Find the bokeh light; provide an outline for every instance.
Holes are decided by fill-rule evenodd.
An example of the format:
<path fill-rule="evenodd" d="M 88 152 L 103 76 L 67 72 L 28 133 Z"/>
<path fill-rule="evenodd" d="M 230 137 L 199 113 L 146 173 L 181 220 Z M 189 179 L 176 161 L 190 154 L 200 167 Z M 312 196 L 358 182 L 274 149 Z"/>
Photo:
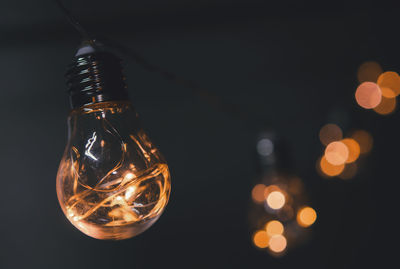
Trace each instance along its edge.
<path fill-rule="evenodd" d="M 378 63 L 374 61 L 367 61 L 360 65 L 359 70 L 358 68 L 357 76 L 358 80 L 360 83 L 368 81 L 372 82 L 376 82 L 379 76 L 383 71 L 382 68 L 379 63 Z"/>
<path fill-rule="evenodd" d="M 345 180 L 353 178 L 356 175 L 357 171 L 358 168 L 356 163 L 354 162 L 346 165 L 343 171 L 338 177 Z"/>
<path fill-rule="evenodd" d="M 363 82 L 357 89 L 355 95 L 356 100 L 358 104 L 362 107 L 366 109 L 371 109 L 377 107 L 381 101 L 382 97 L 382 93 L 381 90 L 377 84 L 372 82 Z"/>
<path fill-rule="evenodd" d="M 284 230 L 284 226 L 283 225 L 280 221 L 274 220 L 270 221 L 266 224 L 266 231 L 268 235 L 268 236 L 279 235 L 279 234 L 283 234 Z"/>
<path fill-rule="evenodd" d="M 268 194 L 266 201 L 267 201 L 267 205 L 272 209 L 273 209 L 277 210 L 282 208 L 284 205 L 286 200 L 284 194 L 280 191 L 272 191 L 272 192 Z"/>
<path fill-rule="evenodd" d="M 372 148 L 373 144 L 373 139 L 371 135 L 366 131 L 362 130 L 356 130 L 350 137 L 357 141 L 360 146 L 360 152 L 364 154 L 370 152 Z"/>
<path fill-rule="evenodd" d="M 281 189 L 276 185 L 269 185 L 268 187 L 267 185 L 264 191 L 264 197 L 267 197 L 271 192 L 276 191 L 281 191 Z"/>
<path fill-rule="evenodd" d="M 253 239 L 253 244 L 259 248 L 264 248 L 268 247 L 270 238 L 269 237 L 266 231 L 258 231 L 254 234 Z"/>
<path fill-rule="evenodd" d="M 262 138 L 264 139 L 260 139 L 257 144 L 257 151 L 260 155 L 264 156 L 268 156 L 272 154 L 274 149 L 274 145 L 272 141 L 271 140 L 267 138 Z"/>
<path fill-rule="evenodd" d="M 382 95 L 382 97 L 391 98 L 395 98 L 397 95 L 394 90 L 393 90 L 390 88 L 384 87 L 380 87 Z"/>
<path fill-rule="evenodd" d="M 357 141 L 351 138 L 347 138 L 340 141 L 343 143 L 347 146 L 349 152 L 348 157 L 346 161 L 346 163 L 350 163 L 355 162 L 358 158 L 360 154 L 360 147 Z"/>
<path fill-rule="evenodd" d="M 309 207 L 304 207 L 298 211 L 297 217 L 297 221 L 300 226 L 304 227 L 308 227 L 310 226 L 316 221 L 317 217 L 316 211 L 313 208 Z"/>
<path fill-rule="evenodd" d="M 331 177 L 339 175 L 344 169 L 345 165 L 344 164 L 338 165 L 333 165 L 326 160 L 325 156 L 324 156 L 320 159 L 319 164 L 319 166 L 322 173 L 327 176 Z"/>
<path fill-rule="evenodd" d="M 264 192 L 266 188 L 267 187 L 263 184 L 256 184 L 252 190 L 252 197 L 253 201 L 260 204 L 264 202 L 265 199 Z"/>
<path fill-rule="evenodd" d="M 394 92 L 396 96 L 400 94 L 400 77 L 396 72 L 388 71 L 389 72 L 385 72 L 380 75 L 377 80 L 377 84 L 381 87 L 390 88 Z"/>
<path fill-rule="evenodd" d="M 270 250 L 276 253 L 279 253 L 285 250 L 287 245 L 287 241 L 285 237 L 282 235 L 275 235 L 271 237 L 269 241 L 269 246 Z"/>
<path fill-rule="evenodd" d="M 394 112 L 394 111 L 396 107 L 396 102 L 397 104 L 396 98 L 390 98 L 382 97 L 382 99 L 380 103 L 377 107 L 374 108 L 374 111 L 382 115 L 388 115 Z"/>
<path fill-rule="evenodd" d="M 343 137 L 343 133 L 341 129 L 338 125 L 334 124 L 326 124 L 320 129 L 319 136 L 321 143 L 326 146 L 330 143 L 336 141 L 341 140 Z"/>
<path fill-rule="evenodd" d="M 325 152 L 325 157 L 326 159 L 330 164 L 338 166 L 339 165 L 344 164 L 347 160 L 349 156 L 349 150 L 345 144 L 343 142 L 339 141 L 334 141 L 336 142 L 332 142 L 326 147 Z"/>

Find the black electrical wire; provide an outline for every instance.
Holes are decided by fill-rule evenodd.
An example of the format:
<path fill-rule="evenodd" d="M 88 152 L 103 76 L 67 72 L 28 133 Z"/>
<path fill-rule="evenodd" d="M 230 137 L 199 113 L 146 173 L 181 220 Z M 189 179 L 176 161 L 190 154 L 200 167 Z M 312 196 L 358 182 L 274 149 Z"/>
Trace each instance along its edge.
<path fill-rule="evenodd" d="M 195 81 L 186 79 L 178 75 L 149 62 L 142 56 L 134 50 L 115 41 L 102 37 L 103 38 L 97 39 L 101 44 L 115 50 L 128 57 L 141 66 L 141 67 L 150 72 L 157 73 L 165 79 L 165 80 L 170 81 L 175 84 L 191 90 L 194 95 L 200 98 L 211 106 L 216 110 L 230 115 L 232 117 L 243 122 L 246 127 L 255 128 L 265 127 L 265 120 L 259 117 L 258 113 L 253 113 L 252 111 L 244 109 L 244 107 L 224 101 L 221 97 L 199 86 Z"/>
<path fill-rule="evenodd" d="M 88 31 L 84 28 L 76 18 L 65 6 L 62 2 L 61 0 L 54 0 L 55 2 L 68 20 L 68 21 L 80 34 L 84 40 L 85 41 L 92 43 L 93 43 L 93 38 L 91 38 L 91 35 L 89 35 Z"/>
<path fill-rule="evenodd" d="M 260 117 L 259 113 L 254 113 L 248 109 L 246 110 L 241 106 L 227 102 L 217 95 L 199 86 L 195 81 L 186 79 L 156 65 L 151 63 L 134 50 L 115 41 L 104 37 L 94 39 L 75 17 L 63 4 L 61 0 L 54 0 L 69 22 L 80 34 L 84 40 L 94 46 L 101 45 L 115 50 L 128 57 L 149 72 L 157 73 L 165 79 L 165 80 L 170 81 L 175 84 L 190 89 L 193 94 L 194 95 L 200 98 L 216 110 L 227 114 L 243 123 L 247 128 L 258 129 L 266 126 L 267 122 Z"/>

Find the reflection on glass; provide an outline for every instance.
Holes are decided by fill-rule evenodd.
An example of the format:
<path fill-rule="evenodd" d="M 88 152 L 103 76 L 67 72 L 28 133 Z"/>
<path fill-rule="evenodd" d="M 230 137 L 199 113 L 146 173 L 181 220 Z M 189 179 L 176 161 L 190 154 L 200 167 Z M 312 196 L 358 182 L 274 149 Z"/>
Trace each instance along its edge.
<path fill-rule="evenodd" d="M 138 124 L 136 115 L 128 102 L 107 102 L 86 106 L 72 111 L 69 120 L 69 140 L 58 171 L 57 180 L 57 193 L 60 204 L 65 214 L 72 224 L 87 235 L 99 239 L 112 239 L 116 240 L 129 238 L 142 232 L 151 226 L 160 216 L 167 204 L 170 192 L 170 176 L 167 164 L 161 155 Z"/>

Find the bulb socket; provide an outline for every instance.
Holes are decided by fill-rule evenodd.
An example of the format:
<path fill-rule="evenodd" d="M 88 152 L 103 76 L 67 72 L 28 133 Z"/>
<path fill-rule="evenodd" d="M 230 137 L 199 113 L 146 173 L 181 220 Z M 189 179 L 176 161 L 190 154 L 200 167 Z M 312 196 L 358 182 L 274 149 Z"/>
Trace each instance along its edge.
<path fill-rule="evenodd" d="M 71 108 L 73 109 L 81 107 L 85 105 L 110 101 L 122 101 L 129 100 L 128 94 L 122 69 L 121 60 L 112 53 L 105 51 L 95 51 L 95 50 L 85 54 L 74 56 L 73 62 L 70 66 L 65 76 L 67 80 L 68 92 L 70 99 Z"/>

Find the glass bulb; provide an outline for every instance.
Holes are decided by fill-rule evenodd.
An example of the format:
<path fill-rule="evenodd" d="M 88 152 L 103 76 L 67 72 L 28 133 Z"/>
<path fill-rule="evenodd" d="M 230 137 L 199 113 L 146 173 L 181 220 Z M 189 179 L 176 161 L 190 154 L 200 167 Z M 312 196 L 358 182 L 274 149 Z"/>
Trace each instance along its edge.
<path fill-rule="evenodd" d="M 170 176 L 168 166 L 158 150 L 150 141 L 145 132 L 139 127 L 137 116 L 129 102 L 118 102 L 112 101 L 87 105 L 72 110 L 68 120 L 69 124 L 69 139 L 57 175 L 57 195 L 64 214 L 73 225 L 87 235 L 99 239 L 110 239 L 117 240 L 130 238 L 141 233 L 147 229 L 159 218 L 166 206 L 170 195 Z"/>

